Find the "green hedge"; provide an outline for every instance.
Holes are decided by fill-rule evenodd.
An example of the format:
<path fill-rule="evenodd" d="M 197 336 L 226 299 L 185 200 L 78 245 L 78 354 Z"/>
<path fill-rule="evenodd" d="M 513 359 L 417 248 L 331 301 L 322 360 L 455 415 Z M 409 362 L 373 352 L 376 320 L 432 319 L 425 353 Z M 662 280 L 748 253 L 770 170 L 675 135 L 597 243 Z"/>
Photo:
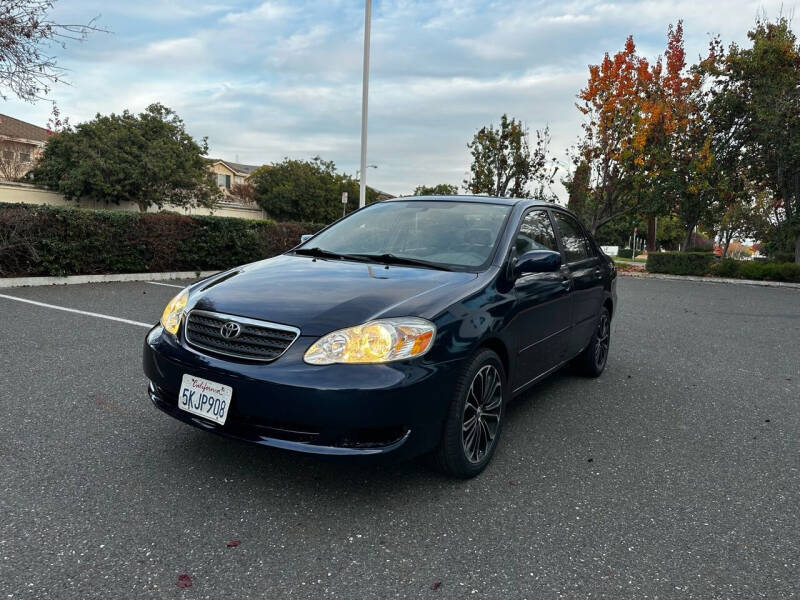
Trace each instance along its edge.
<path fill-rule="evenodd" d="M 795 259 L 794 252 L 782 251 L 774 251 L 769 254 L 767 258 L 769 262 L 778 263 L 793 263 Z"/>
<path fill-rule="evenodd" d="M 792 282 L 800 282 L 800 265 L 788 262 L 784 263 L 749 261 L 740 261 L 731 259 L 717 260 L 712 254 L 705 252 L 694 253 L 690 252 L 649 253 L 646 266 L 648 272 L 655 273 L 662 273 L 678 275 L 696 275 L 701 276 L 710 274 L 722 277 L 758 280 L 766 280 Z"/>
<path fill-rule="evenodd" d="M 632 259 L 633 257 L 633 249 L 629 248 L 620 248 L 617 255 L 619 258 Z"/>
<path fill-rule="evenodd" d="M 648 254 L 646 266 L 647 271 L 653 273 L 661 273 L 679 275 L 705 275 L 710 272 L 714 257 L 712 253 L 702 252 L 653 252 Z"/>
<path fill-rule="evenodd" d="M 0 203 L 0 277 L 175 271 L 219 270 L 280 254 L 299 243 L 300 235 L 317 231 L 325 225 L 304 223 L 277 223 L 266 220 L 252 220 L 206 216 L 188 216 L 168 213 L 150 214 Z"/>
<path fill-rule="evenodd" d="M 718 262 L 713 266 L 712 271 L 715 275 L 722 277 L 792 282 L 800 282 L 800 265 L 788 262 L 784 263 L 745 261 L 727 259 Z"/>

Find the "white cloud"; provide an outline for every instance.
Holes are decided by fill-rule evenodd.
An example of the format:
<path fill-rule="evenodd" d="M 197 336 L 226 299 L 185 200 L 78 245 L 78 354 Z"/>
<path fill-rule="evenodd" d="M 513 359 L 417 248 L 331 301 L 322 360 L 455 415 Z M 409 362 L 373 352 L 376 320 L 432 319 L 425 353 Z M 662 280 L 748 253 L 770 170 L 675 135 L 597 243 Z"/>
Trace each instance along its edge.
<path fill-rule="evenodd" d="M 294 12 L 294 9 L 285 4 L 275 2 L 268 0 L 249 10 L 228 13 L 222 19 L 222 23 L 235 24 L 245 24 L 262 23 L 268 21 L 276 21 L 284 18 Z"/>
<path fill-rule="evenodd" d="M 180 63 L 191 62 L 196 64 L 203 60 L 207 55 L 207 49 L 203 40 L 195 37 L 184 37 L 180 38 L 163 40 L 150 43 L 137 52 L 139 60 L 162 61 L 169 61 L 173 63 Z"/>
<path fill-rule="evenodd" d="M 374 2 L 368 160 L 380 167 L 369 172 L 370 184 L 394 193 L 407 193 L 420 183 L 460 183 L 468 167 L 467 142 L 478 127 L 498 120 L 503 112 L 523 120 L 531 130 L 551 126 L 553 149 L 566 163 L 566 150 L 579 135 L 581 117 L 574 105 L 576 92 L 585 84 L 588 65 L 621 48 L 627 35 L 633 33 L 640 51 L 653 57 L 664 50 L 667 26 L 683 17 L 688 55 L 692 60 L 706 48 L 709 33 L 720 33 L 725 42 L 746 42 L 746 33 L 760 7 L 776 17 L 784 0 L 727 0 L 710 6 L 693 1 L 568 0 L 564 2 L 537 0 L 382 0 Z M 321 154 L 352 174 L 358 166 L 359 154 L 363 2 L 350 0 L 234 1 L 144 0 L 122 3 L 76 0 L 69 5 L 88 18 L 100 12 L 114 34 L 92 36 L 84 45 L 71 45 L 58 56 L 70 70 L 71 87 L 58 86 L 52 95 L 73 122 L 126 108 L 136 111 L 157 100 L 177 110 L 195 137 L 208 136 L 212 155 L 255 164 L 291 157 L 301 158 Z M 43 125 L 51 107 L 8 101 L 1 111 Z M 800 0 L 790 0 L 782 9 L 786 15 Z"/>

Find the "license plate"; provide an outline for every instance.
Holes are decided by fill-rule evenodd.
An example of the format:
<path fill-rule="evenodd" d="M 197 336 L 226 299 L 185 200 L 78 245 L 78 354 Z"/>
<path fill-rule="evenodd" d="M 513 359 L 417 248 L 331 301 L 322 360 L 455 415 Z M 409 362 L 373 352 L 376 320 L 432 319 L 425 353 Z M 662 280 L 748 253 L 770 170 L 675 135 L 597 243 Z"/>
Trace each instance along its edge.
<path fill-rule="evenodd" d="M 184 373 L 178 399 L 178 407 L 183 410 L 210 420 L 220 424 L 224 424 L 229 410 L 233 388 L 205 379 L 186 374 Z"/>

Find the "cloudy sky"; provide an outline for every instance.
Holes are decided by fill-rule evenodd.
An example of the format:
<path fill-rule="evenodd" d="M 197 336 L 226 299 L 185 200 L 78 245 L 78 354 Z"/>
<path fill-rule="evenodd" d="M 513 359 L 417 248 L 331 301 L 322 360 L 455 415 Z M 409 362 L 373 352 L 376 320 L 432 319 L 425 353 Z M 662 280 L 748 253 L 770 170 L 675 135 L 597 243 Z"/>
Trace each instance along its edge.
<path fill-rule="evenodd" d="M 796 11 L 800 0 L 655 1 L 373 0 L 369 141 L 370 185 L 394 194 L 409 193 L 417 184 L 462 183 L 470 162 L 466 145 L 475 130 L 506 112 L 536 129 L 549 125 L 553 135 L 553 152 L 566 161 L 566 151 L 579 133 L 580 116 L 574 105 L 576 92 L 585 84 L 588 64 L 600 62 L 604 52 L 620 50 L 627 35 L 633 34 L 641 53 L 653 58 L 663 51 L 667 26 L 683 18 L 689 58 L 693 59 L 706 49 L 710 34 L 720 34 L 725 41 L 745 41 L 747 30 L 760 10 L 771 17 Z M 61 65 L 69 68 L 70 86 L 58 85 L 50 95 L 74 124 L 99 113 L 139 110 L 157 100 L 178 111 L 195 137 L 208 136 L 211 156 L 253 164 L 320 155 L 353 174 L 359 162 L 361 70 L 364 2 L 360 0 L 59 0 L 53 17 L 62 22 L 84 22 L 95 16 L 112 34 L 93 34 L 88 41 L 58 51 Z M 0 111 L 44 126 L 51 106 L 7 100 Z"/>

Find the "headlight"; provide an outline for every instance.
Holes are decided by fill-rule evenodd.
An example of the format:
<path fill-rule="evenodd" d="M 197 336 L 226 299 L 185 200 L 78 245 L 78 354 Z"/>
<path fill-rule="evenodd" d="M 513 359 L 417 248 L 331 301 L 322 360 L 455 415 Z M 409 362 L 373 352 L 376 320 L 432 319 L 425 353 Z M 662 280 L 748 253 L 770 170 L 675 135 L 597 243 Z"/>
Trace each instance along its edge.
<path fill-rule="evenodd" d="M 323 365 L 338 363 L 382 363 L 420 356 L 426 353 L 432 345 L 436 330 L 434 325 L 426 320 L 414 317 L 375 320 L 362 325 L 335 331 L 324 336 L 315 342 L 305 353 L 304 359 L 308 364 Z"/>
<path fill-rule="evenodd" d="M 180 325 L 184 310 L 187 304 L 189 295 L 188 289 L 184 289 L 169 302 L 163 312 L 160 321 L 165 330 L 174 335 L 177 334 Z"/>

